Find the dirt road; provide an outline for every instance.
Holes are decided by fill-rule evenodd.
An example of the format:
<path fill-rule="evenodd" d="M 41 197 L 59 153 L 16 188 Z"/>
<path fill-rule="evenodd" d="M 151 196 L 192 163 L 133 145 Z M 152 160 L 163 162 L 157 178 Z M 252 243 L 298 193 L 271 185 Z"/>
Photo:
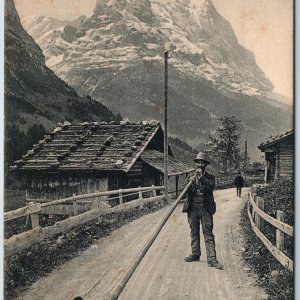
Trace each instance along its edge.
<path fill-rule="evenodd" d="M 177 208 L 162 230 L 122 292 L 119 299 L 124 300 L 190 299 L 235 300 L 266 299 L 266 293 L 255 285 L 255 276 L 243 262 L 241 255 L 243 244 L 242 232 L 239 227 L 240 211 L 245 201 L 245 197 L 242 199 L 235 197 L 235 189 L 215 191 L 215 197 L 217 205 L 217 212 L 214 218 L 217 253 L 218 259 L 224 266 L 224 271 L 213 269 L 207 266 L 204 242 L 202 237 L 202 254 L 200 262 L 186 263 L 183 259 L 190 251 L 190 243 L 189 230 L 186 214 L 181 213 L 181 203 Z M 167 207 L 157 212 L 145 216 L 128 224 L 113 232 L 111 236 L 100 240 L 80 255 L 53 272 L 48 276 L 39 280 L 28 290 L 17 299 L 72 299 L 76 296 L 81 296 L 85 299 L 100 299 L 112 289 L 154 230 L 156 225 L 166 212 Z"/>

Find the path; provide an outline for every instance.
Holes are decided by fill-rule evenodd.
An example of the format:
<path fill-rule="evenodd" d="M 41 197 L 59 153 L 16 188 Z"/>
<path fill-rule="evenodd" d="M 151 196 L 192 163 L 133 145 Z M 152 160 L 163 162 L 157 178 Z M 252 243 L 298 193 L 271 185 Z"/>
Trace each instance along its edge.
<path fill-rule="evenodd" d="M 217 253 L 218 259 L 225 266 L 223 271 L 207 267 L 204 243 L 202 238 L 202 254 L 200 262 L 186 263 L 183 259 L 190 251 L 190 244 L 189 229 L 186 214 L 181 213 L 181 203 L 166 224 L 120 295 L 119 300 L 150 300 L 165 299 L 176 300 L 186 299 L 197 300 L 201 299 L 224 300 L 256 300 L 266 299 L 266 294 L 255 283 L 255 276 L 245 265 L 241 256 L 241 249 L 243 245 L 243 239 L 242 232 L 239 226 L 240 212 L 245 202 L 245 191 L 243 199 L 236 198 L 234 189 L 215 191 L 215 198 L 217 205 L 217 212 L 214 218 Z M 79 295 L 86 299 L 102 299 L 104 295 L 112 289 L 122 275 L 137 253 L 143 246 L 159 221 L 169 208 L 165 208 L 157 212 L 147 215 L 116 230 L 108 237 L 98 241 L 79 256 L 55 270 L 45 278 L 40 279 L 18 298 L 27 300 L 56 299 L 70 300 Z"/>

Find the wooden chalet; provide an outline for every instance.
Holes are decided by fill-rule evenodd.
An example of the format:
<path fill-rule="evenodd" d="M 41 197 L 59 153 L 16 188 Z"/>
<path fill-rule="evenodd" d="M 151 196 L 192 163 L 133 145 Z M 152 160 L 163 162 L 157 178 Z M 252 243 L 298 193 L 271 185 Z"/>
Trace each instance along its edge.
<path fill-rule="evenodd" d="M 278 136 L 273 137 L 262 143 L 258 147 L 261 151 L 265 153 L 266 166 L 265 173 L 265 182 L 268 183 L 279 177 L 283 177 L 292 178 L 294 173 L 294 129 Z"/>
<path fill-rule="evenodd" d="M 69 197 L 75 194 L 81 194 L 143 186 L 163 185 L 163 162 L 164 140 L 163 131 L 160 124 L 154 121 L 133 124 L 123 121 L 119 124 L 103 122 L 99 123 L 83 123 L 76 125 L 66 122 L 62 124 L 58 122 L 58 127 L 37 144 L 10 168 L 26 176 L 27 192 L 27 200 L 34 199 L 59 199 Z M 193 171 L 193 169 L 176 160 L 169 146 L 169 176 L 178 176 Z"/>

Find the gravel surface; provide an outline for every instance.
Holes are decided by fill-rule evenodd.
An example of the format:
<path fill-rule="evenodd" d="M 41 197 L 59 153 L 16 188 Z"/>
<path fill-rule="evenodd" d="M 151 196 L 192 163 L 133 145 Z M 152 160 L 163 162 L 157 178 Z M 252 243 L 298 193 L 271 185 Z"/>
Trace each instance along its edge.
<path fill-rule="evenodd" d="M 251 268 L 246 266 L 241 253 L 244 242 L 243 232 L 240 226 L 240 212 L 246 200 L 235 197 L 235 189 L 215 191 L 217 206 L 217 212 L 215 216 L 215 232 L 218 258 L 225 265 L 223 271 L 208 267 L 202 238 L 202 254 L 200 262 L 190 263 L 184 262 L 183 258 L 190 253 L 190 245 L 189 228 L 186 214 L 181 213 L 181 203 L 176 209 L 133 274 L 119 298 L 131 300 L 182 299 L 197 300 L 201 299 L 234 300 L 255 300 L 268 299 L 265 291 L 256 284 L 257 277 Z M 86 300 L 102 299 L 117 283 L 150 236 L 161 219 L 170 207 L 165 207 L 159 210 L 128 223 L 114 231 L 108 236 L 96 240 L 85 250 L 78 255 L 38 280 L 22 293 L 18 294 L 16 298 L 24 300 L 53 299 L 73 299 L 77 296 L 81 296 Z"/>
<path fill-rule="evenodd" d="M 47 275 L 56 268 L 61 266 L 74 257 L 80 255 L 81 252 L 89 247 L 99 239 L 110 235 L 116 229 L 133 220 L 162 208 L 163 204 L 159 206 L 155 205 L 149 204 L 141 209 L 137 208 L 131 209 L 121 214 L 113 213 L 75 228 L 57 236 L 50 240 L 46 240 L 39 244 L 7 258 L 4 263 L 4 293 L 6 299 L 15 299 L 20 292 L 26 290 L 32 284 L 40 278 Z M 48 225 L 53 225 L 56 219 L 50 219 Z M 12 231 L 9 227 L 6 231 Z"/>
<path fill-rule="evenodd" d="M 181 203 L 176 209 L 149 250 L 120 295 L 119 300 L 182 299 L 196 300 L 200 299 L 233 300 L 293 299 L 293 276 L 282 267 L 264 247 L 251 229 L 245 207 L 247 189 L 242 190 L 244 194 L 242 199 L 235 197 L 235 189 L 215 191 L 217 210 L 214 220 L 217 256 L 224 266 L 223 271 L 207 267 L 204 242 L 202 237 L 202 254 L 200 262 L 185 263 L 183 259 L 190 251 L 190 238 L 186 214 L 181 213 Z M 134 209 L 122 214 L 112 214 L 69 231 L 30 249 L 11 257 L 5 261 L 5 299 L 39 300 L 44 299 L 72 299 L 77 296 L 83 296 L 84 300 L 102 299 L 117 283 L 167 211 L 169 206 L 161 207 L 149 205 L 142 210 Z"/>

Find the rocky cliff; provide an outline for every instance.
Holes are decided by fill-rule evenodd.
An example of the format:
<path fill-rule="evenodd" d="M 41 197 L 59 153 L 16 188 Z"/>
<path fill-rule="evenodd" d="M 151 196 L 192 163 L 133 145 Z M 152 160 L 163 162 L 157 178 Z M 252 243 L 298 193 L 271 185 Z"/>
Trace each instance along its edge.
<path fill-rule="evenodd" d="M 292 118 L 291 107 L 283 105 L 272 99 L 272 84 L 256 64 L 254 55 L 240 45 L 229 22 L 218 13 L 210 0 L 98 0 L 93 14 L 65 24 L 46 18 L 23 19 L 24 28 L 34 37 L 46 56 L 46 63 L 57 75 L 82 95 L 89 94 L 100 100 L 114 112 L 118 112 L 134 121 L 148 118 L 163 119 L 164 77 L 163 52 L 166 48 L 170 49 L 171 56 L 169 60 L 169 101 L 170 131 L 173 136 L 181 137 L 187 142 L 194 146 L 202 145 L 209 132 L 213 130 L 217 118 L 224 115 L 234 115 L 243 122 L 243 138 L 249 141 L 249 150 L 255 156 L 260 155 L 256 148 L 258 143 L 270 135 L 280 133 L 292 126 Z"/>

